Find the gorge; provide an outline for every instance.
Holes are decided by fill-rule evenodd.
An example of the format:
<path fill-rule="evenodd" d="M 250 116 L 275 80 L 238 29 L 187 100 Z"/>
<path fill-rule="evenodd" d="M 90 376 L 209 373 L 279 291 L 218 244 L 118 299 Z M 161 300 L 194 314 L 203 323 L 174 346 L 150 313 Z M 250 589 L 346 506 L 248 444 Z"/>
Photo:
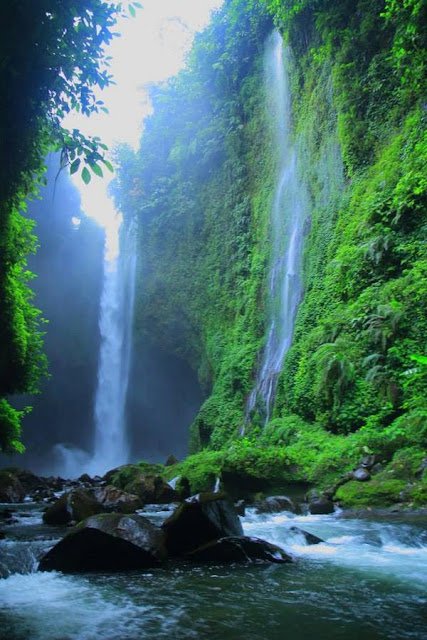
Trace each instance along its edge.
<path fill-rule="evenodd" d="M 422 638 L 426 599 L 427 395 L 426 111 L 425 104 L 426 6 L 416 1 L 224 0 L 196 35 L 183 69 L 147 86 L 151 111 L 144 116 L 139 145 L 120 144 L 109 157 L 102 141 L 60 124 L 67 109 L 102 110 L 92 89 L 110 82 L 101 65 L 114 23 L 122 15 L 150 20 L 150 4 L 70 0 L 70 8 L 33 5 L 25 15 L 18 1 L 0 8 L 6 65 L 0 72 L 0 152 L 10 156 L 0 180 L 0 570 L 0 625 L 9 640 L 171 637 L 224 639 L 289 638 Z M 294 560 L 288 564 L 203 562 L 171 554 L 157 566 L 144 569 L 74 573 L 38 571 L 38 562 L 70 532 L 78 533 L 90 519 L 132 503 L 131 517 L 145 517 L 156 526 L 200 501 L 225 501 L 239 512 L 244 534 L 281 546 Z M 67 167 L 86 183 L 98 179 L 113 160 L 115 172 L 109 191 L 122 221 L 119 254 L 102 256 L 105 233 L 90 219 L 66 173 Z M 182 27 L 177 12 L 162 30 L 164 42 Z M 26 257 L 38 241 L 42 246 L 28 264 L 38 278 L 32 284 Z M 46 175 L 47 185 L 42 187 L 44 157 L 57 150 Z M 43 336 L 52 376 L 46 380 Z M 45 515 L 56 509 L 62 516 L 54 523 Z M 197 523 L 183 533 L 185 540 L 201 527 Z M 29 201 L 31 189 L 40 191 L 40 201 Z M 227 546 L 228 533 L 213 542 Z"/>

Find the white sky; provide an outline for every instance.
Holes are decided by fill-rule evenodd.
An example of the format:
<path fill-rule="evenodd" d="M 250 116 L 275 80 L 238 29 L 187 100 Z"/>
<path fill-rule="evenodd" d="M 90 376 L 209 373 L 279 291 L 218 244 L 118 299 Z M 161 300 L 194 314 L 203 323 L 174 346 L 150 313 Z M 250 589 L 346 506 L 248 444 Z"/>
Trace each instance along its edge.
<path fill-rule="evenodd" d="M 143 8 L 138 10 L 135 18 L 122 19 L 114 30 L 120 33 L 121 37 L 115 38 L 105 52 L 112 57 L 110 71 L 117 83 L 98 94 L 109 110 L 108 114 L 95 114 L 88 118 L 78 114 L 71 114 L 64 122 L 65 127 L 78 128 L 87 135 L 98 135 L 111 149 L 117 142 L 129 144 L 136 149 L 140 140 L 142 119 L 151 111 L 145 84 L 162 81 L 177 73 L 185 65 L 185 57 L 191 46 L 195 33 L 207 25 L 212 11 L 222 6 L 223 0 L 142 0 Z M 107 193 L 108 184 L 112 176 L 106 168 L 103 179 L 93 175 L 90 184 L 85 187 L 78 174 L 72 177 L 81 194 L 83 210 L 107 229 L 107 244 L 112 258 L 116 252 L 117 232 L 119 221 Z"/>

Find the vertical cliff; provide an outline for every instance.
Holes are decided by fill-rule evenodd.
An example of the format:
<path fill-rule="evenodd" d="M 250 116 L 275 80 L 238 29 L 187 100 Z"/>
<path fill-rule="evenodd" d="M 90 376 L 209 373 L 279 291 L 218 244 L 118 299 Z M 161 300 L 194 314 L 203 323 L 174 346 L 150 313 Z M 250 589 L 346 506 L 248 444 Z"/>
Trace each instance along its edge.
<path fill-rule="evenodd" d="M 423 90 L 425 76 L 423 8 L 414 1 L 401 6 L 392 1 L 330 3 L 326 1 L 241 2 L 229 0 L 195 44 L 188 69 L 165 86 L 153 89 L 154 115 L 147 121 L 138 154 L 123 151 L 117 194 L 126 215 L 138 215 L 141 223 L 138 302 L 135 329 L 168 353 L 180 354 L 196 372 L 207 396 L 192 426 L 192 449 L 242 447 L 249 442 L 259 447 L 285 447 L 289 460 L 298 462 L 303 477 L 314 473 L 312 468 L 321 455 L 327 468 L 349 465 L 364 449 L 388 456 L 408 446 L 417 458 L 425 445 L 426 417 L 425 409 L 427 324 L 422 302 L 426 289 L 426 176 L 425 108 Z M 284 361 L 268 425 L 255 407 L 246 426 L 245 443 L 240 437 L 249 395 L 261 365 L 267 330 L 269 267 L 273 243 L 271 217 L 278 167 L 272 114 L 262 71 L 266 40 L 273 29 L 272 18 L 284 40 L 283 59 L 290 85 L 291 144 L 301 185 L 308 194 L 302 269 L 303 297 L 298 309 L 292 345 Z M 310 442 L 316 455 L 305 455 Z"/>

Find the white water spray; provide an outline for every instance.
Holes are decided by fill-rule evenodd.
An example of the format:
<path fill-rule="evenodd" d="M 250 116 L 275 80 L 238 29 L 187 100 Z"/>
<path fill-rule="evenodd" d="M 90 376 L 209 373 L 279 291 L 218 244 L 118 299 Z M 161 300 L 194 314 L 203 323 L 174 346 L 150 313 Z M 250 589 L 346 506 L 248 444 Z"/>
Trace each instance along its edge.
<path fill-rule="evenodd" d="M 136 255 L 136 232 L 135 223 L 131 223 L 124 230 L 121 241 L 121 250 L 117 257 L 110 257 L 106 251 L 104 262 L 104 281 L 101 299 L 100 318 L 99 322 L 101 338 L 100 358 L 98 372 L 98 383 L 95 401 L 95 441 L 93 457 L 89 464 L 89 474 L 101 474 L 110 469 L 129 461 L 129 447 L 126 429 L 125 411 L 131 359 L 132 327 L 135 293 Z"/>
<path fill-rule="evenodd" d="M 269 102 L 268 106 L 273 121 L 278 170 L 276 185 L 271 212 L 271 246 L 269 285 L 269 307 L 266 340 L 259 369 L 254 387 L 248 399 L 246 410 L 246 423 L 250 420 L 252 412 L 258 408 L 266 424 L 270 418 L 278 377 L 281 371 L 285 356 L 291 345 L 296 314 L 303 293 L 301 277 L 304 229 L 304 224 L 308 207 L 306 191 L 298 177 L 297 166 L 297 150 L 290 137 L 291 129 L 291 108 L 289 82 L 285 61 L 287 54 L 280 35 L 276 30 L 267 42 L 264 71 L 265 87 Z"/>

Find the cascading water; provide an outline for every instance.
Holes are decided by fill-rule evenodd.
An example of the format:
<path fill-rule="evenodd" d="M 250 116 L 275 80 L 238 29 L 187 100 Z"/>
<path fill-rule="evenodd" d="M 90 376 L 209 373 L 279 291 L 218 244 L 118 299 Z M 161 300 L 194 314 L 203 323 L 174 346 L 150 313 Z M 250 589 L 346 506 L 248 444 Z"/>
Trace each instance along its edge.
<path fill-rule="evenodd" d="M 259 369 L 254 387 L 248 399 L 246 410 L 246 422 L 249 421 L 254 410 L 258 409 L 265 423 L 269 421 L 278 377 L 282 368 L 285 355 L 291 345 L 296 313 L 303 293 L 301 276 L 304 230 L 308 206 L 308 199 L 305 188 L 298 176 L 297 163 L 297 150 L 291 139 L 291 104 L 288 74 L 286 68 L 287 51 L 283 48 L 283 40 L 276 30 L 267 41 L 264 70 L 265 87 L 269 102 L 268 107 L 271 114 L 274 129 L 273 133 L 277 156 L 278 173 L 271 211 L 271 247 L 269 285 L 268 291 L 269 301 L 268 321 L 265 344 Z"/>
<path fill-rule="evenodd" d="M 135 293 L 136 253 L 136 231 L 134 220 L 123 231 L 120 245 L 121 249 L 119 255 L 111 256 L 107 250 L 104 260 L 104 282 L 101 300 L 100 319 L 101 347 L 98 374 L 98 384 L 95 402 L 95 443 L 93 457 L 89 465 L 89 473 L 100 474 L 109 469 L 128 462 L 129 450 L 125 420 L 125 410 L 131 358 L 132 327 Z"/>

